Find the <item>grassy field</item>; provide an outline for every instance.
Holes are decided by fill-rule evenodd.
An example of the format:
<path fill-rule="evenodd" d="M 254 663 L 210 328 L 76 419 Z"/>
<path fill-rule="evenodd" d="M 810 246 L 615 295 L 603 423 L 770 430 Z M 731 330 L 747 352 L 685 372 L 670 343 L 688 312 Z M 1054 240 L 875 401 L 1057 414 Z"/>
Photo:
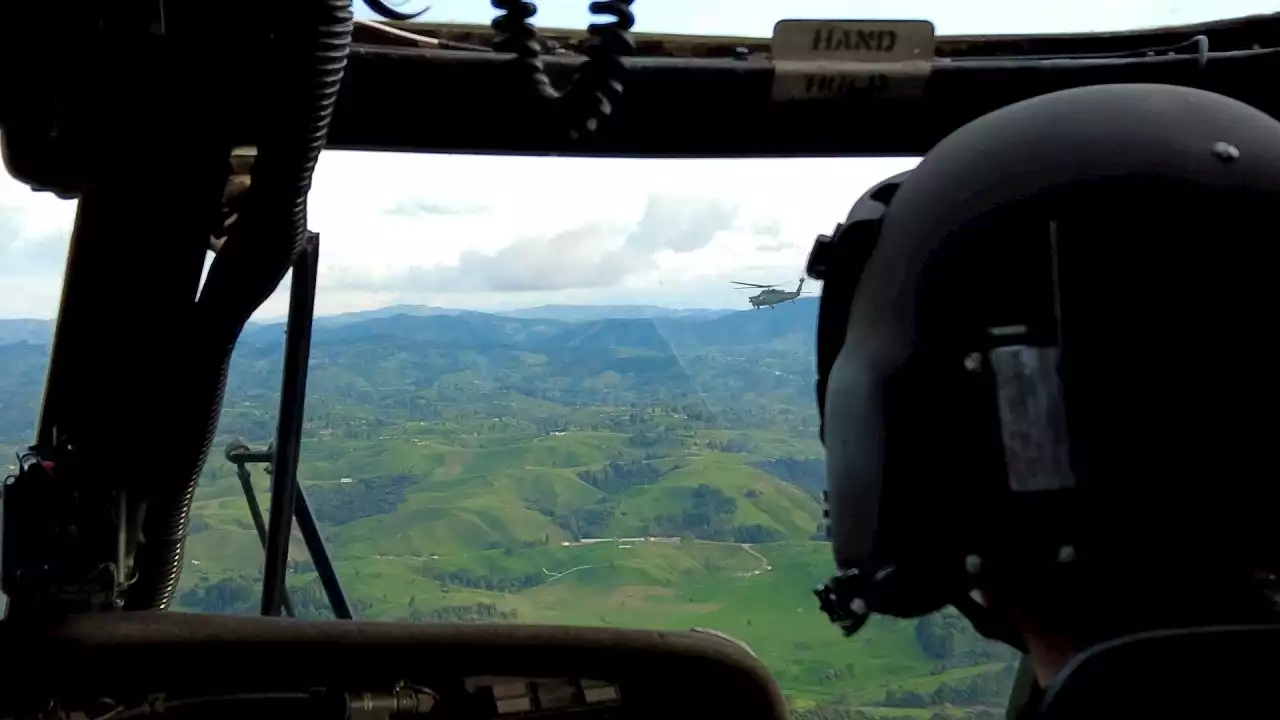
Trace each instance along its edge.
<path fill-rule="evenodd" d="M 716 629 L 744 640 L 769 664 L 802 720 L 855 720 L 851 707 L 887 717 L 949 717 L 984 720 L 1006 686 L 1010 654 L 978 639 L 966 622 L 943 614 L 915 621 L 874 620 L 852 639 L 844 639 L 819 611 L 810 590 L 834 571 L 828 546 L 821 541 L 818 494 L 826 481 L 813 394 L 818 299 L 808 297 L 767 312 L 746 311 L 708 318 L 608 319 L 578 322 L 483 315 L 402 315 L 318 324 L 313 331 L 299 475 L 358 617 L 417 622 L 516 622 Z M 256 613 L 262 565 L 262 550 L 232 468 L 221 457 L 232 436 L 262 447 L 276 433 L 284 328 L 252 325 L 241 335 L 232 360 L 218 438 L 196 497 L 177 609 Z M 30 439 L 48 359 L 47 346 L 1 342 L 0 442 L 16 448 Z M 304 547 L 294 539 L 290 583 L 294 602 L 305 617 L 323 615 L 325 605 Z M 266 508 L 266 476 L 255 467 L 259 503 Z"/>
<path fill-rule="evenodd" d="M 914 622 L 876 618 L 853 639 L 843 639 L 818 610 L 811 589 L 833 570 L 828 544 L 807 539 L 819 521 L 821 509 L 810 494 L 750 465 L 777 452 L 766 433 L 756 440 L 757 454 L 690 449 L 685 455 L 658 461 L 662 479 L 610 496 L 580 479 L 577 472 L 636 454 L 618 434 L 582 432 L 531 437 L 506 436 L 507 445 L 470 449 L 427 436 L 400 436 L 365 442 L 314 440 L 306 442 L 300 473 L 309 496 L 343 499 L 349 490 L 351 503 L 383 502 L 379 512 L 325 528 L 326 539 L 347 592 L 369 619 L 402 620 L 424 613 L 463 606 L 492 606 L 504 621 L 675 629 L 710 627 L 746 641 L 768 665 L 797 708 L 833 702 L 877 709 L 889 688 L 927 693 L 941 684 L 1000 669 L 998 663 L 943 669 L 917 643 Z M 195 509 L 196 526 L 189 540 L 184 590 L 259 572 L 262 554 L 240 491 L 228 467 L 216 467 L 217 476 L 201 486 Z M 617 509 L 603 538 L 641 537 L 654 518 L 680 512 L 692 488 L 709 483 L 736 500 L 726 522 L 772 528 L 787 540 L 763 543 L 714 542 L 686 537 L 580 543 L 551 517 L 610 500 Z M 375 502 L 358 493 L 372 467 L 379 474 L 412 476 L 401 495 Z M 887 715 L 910 716 L 915 708 L 878 708 Z M 305 562 L 307 554 L 296 537 L 292 557 Z M 305 566 L 293 575 L 296 584 L 310 579 Z"/>

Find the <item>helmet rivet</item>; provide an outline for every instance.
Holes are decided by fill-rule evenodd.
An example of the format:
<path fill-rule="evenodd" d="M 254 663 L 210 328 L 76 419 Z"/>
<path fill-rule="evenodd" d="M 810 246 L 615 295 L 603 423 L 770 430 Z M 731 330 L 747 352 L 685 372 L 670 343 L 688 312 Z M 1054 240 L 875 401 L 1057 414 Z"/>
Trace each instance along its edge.
<path fill-rule="evenodd" d="M 1224 162 L 1230 162 L 1240 158 L 1240 150 L 1235 146 L 1222 140 L 1213 144 L 1212 151 L 1217 158 Z"/>
<path fill-rule="evenodd" d="M 971 575 L 978 575 L 981 570 L 982 560 L 978 555 L 972 554 L 965 557 L 965 562 L 966 572 Z"/>
<path fill-rule="evenodd" d="M 1057 558 L 1059 563 L 1069 563 L 1074 561 L 1076 556 L 1076 549 L 1071 545 L 1064 545 L 1059 548 Z"/>

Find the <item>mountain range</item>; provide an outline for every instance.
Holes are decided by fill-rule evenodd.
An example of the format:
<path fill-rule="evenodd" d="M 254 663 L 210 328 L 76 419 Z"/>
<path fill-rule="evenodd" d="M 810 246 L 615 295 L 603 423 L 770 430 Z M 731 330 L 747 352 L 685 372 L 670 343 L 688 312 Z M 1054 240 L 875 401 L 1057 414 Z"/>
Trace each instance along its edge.
<path fill-rule="evenodd" d="M 376 309 L 316 316 L 313 323 L 316 328 L 335 327 L 370 320 L 402 316 L 419 317 L 438 316 L 491 315 L 522 319 L 542 319 L 572 322 L 589 320 L 675 318 L 708 319 L 738 312 L 730 309 L 678 308 L 644 305 L 580 305 L 554 304 L 489 312 L 424 305 L 409 305 L 401 304 Z M 20 342 L 47 343 L 52 337 L 54 321 L 50 319 L 19 318 L 15 319 L 0 318 L 0 344 Z M 248 327 L 282 324 L 286 317 L 278 316 L 249 322 Z"/>
<path fill-rule="evenodd" d="M 818 299 L 803 298 L 771 309 L 732 311 L 655 309 L 644 306 L 547 306 L 518 312 L 531 317 L 417 306 L 401 306 L 317 318 L 313 332 L 312 373 L 330 357 L 346 357 L 352 348 L 368 349 L 369 354 L 403 353 L 413 364 L 438 361 L 442 353 L 475 352 L 490 356 L 499 351 L 536 351 L 554 359 L 572 384 L 592 380 L 582 373 L 591 367 L 604 371 L 662 367 L 666 380 L 694 391 L 688 378 L 697 356 L 709 348 L 736 349 L 731 355 L 713 354 L 717 365 L 733 364 L 732 373 L 741 383 L 759 371 L 760 348 L 777 347 L 800 353 L 800 367 L 810 370 Z M 39 406 L 53 325 L 49 320 L 0 319 L 0 415 L 0 444 L 18 444 L 29 433 Z M 239 383 L 235 368 L 251 362 L 265 365 L 253 374 L 258 392 L 275 392 L 283 343 L 284 323 L 248 323 L 241 336 L 233 363 L 232 385 Z M 664 311 L 668 314 L 654 317 L 609 317 L 579 320 L 540 317 L 536 315 L 614 316 L 628 309 L 635 313 Z M 702 383 L 722 383 L 729 379 L 711 374 Z M 624 384 L 646 376 L 622 373 Z M 811 385 L 804 385 L 805 402 Z"/>
<path fill-rule="evenodd" d="M 675 308 L 646 305 L 586 305 L 552 304 L 498 311 L 481 311 L 426 305 L 401 304 L 376 309 L 317 316 L 314 321 L 317 327 L 333 326 L 400 315 L 419 316 L 487 314 L 526 319 L 546 319 L 570 321 L 672 317 L 699 317 L 708 318 L 735 312 L 731 309 Z M 287 320 L 283 315 L 262 319 L 254 324 L 278 324 Z"/>
<path fill-rule="evenodd" d="M 786 342 L 811 342 L 816 326 L 818 299 L 804 298 L 770 309 L 740 311 L 676 310 L 638 306 L 547 306 L 508 313 L 487 313 L 418 306 L 403 306 L 316 318 L 313 343 L 344 342 L 385 337 L 411 338 L 433 344 L 466 347 L 539 345 L 641 347 L 656 351 L 711 346 L 737 346 Z M 283 332 L 283 323 L 250 323 L 241 335 L 241 343 L 269 341 Z M 636 313 L 663 310 L 665 315 L 619 314 L 629 309 Z"/>
<path fill-rule="evenodd" d="M 408 622 L 522 622 L 679 628 L 712 627 L 746 641 L 776 676 L 799 720 L 859 720 L 864 717 L 995 718 L 1011 683 L 1014 655 L 980 638 L 955 614 L 912 620 L 875 619 L 851 642 L 841 639 L 815 605 L 810 589 L 832 574 L 831 550 L 822 531 L 821 491 L 827 483 L 813 390 L 818 299 L 804 298 L 767 310 L 676 310 L 639 306 L 550 306 L 498 313 L 407 305 L 315 319 L 298 475 L 357 617 Z M 280 322 L 248 324 L 233 355 L 217 438 L 196 490 L 176 610 L 256 613 L 263 553 L 235 471 L 221 452 L 233 438 L 264 448 L 276 431 L 285 327 Z M 41 399 L 51 322 L 0 320 L 0 447 L 28 443 Z M 324 617 L 328 612 L 313 565 L 299 542 L 291 551 L 290 595 L 301 616 Z M 267 504 L 265 475 L 254 467 L 260 506 Z M 163 378 L 149 392 L 166 391 Z"/>
<path fill-rule="evenodd" d="M 0 344 L 17 343 L 25 342 L 42 344 L 51 341 L 55 321 L 43 319 L 0 319 Z"/>

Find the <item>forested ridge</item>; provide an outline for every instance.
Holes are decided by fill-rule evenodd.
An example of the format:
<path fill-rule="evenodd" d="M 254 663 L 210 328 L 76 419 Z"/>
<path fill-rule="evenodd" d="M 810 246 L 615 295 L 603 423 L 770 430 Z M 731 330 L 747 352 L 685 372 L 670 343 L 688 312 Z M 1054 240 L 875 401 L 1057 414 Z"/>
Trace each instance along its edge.
<path fill-rule="evenodd" d="M 444 315 L 381 314 L 318 322 L 314 333 L 299 476 L 358 616 L 412 622 L 530 622 L 675 628 L 714 627 L 747 641 L 776 674 L 799 719 L 827 720 L 882 717 L 995 718 L 1010 684 L 1013 653 L 977 637 L 963 619 L 946 613 L 908 622 L 877 618 L 856 638 L 844 640 L 818 611 L 809 589 L 832 572 L 829 548 L 822 538 L 819 496 L 825 480 L 813 393 L 815 301 L 808 299 L 773 310 L 613 319 L 564 320 L 471 313 Z M 257 609 L 262 555 L 232 467 L 220 457 L 233 437 L 263 447 L 274 434 L 282 357 L 282 325 L 247 327 L 233 359 L 218 439 L 201 479 L 191 524 L 179 608 L 254 614 Z M 33 426 L 49 348 L 27 327 L 0 346 L 0 441 L 12 448 L 26 441 Z M 301 616 L 327 617 L 327 604 L 307 554 L 296 542 L 289 577 L 290 594 Z M 265 508 L 268 476 L 255 466 L 256 487 Z"/>

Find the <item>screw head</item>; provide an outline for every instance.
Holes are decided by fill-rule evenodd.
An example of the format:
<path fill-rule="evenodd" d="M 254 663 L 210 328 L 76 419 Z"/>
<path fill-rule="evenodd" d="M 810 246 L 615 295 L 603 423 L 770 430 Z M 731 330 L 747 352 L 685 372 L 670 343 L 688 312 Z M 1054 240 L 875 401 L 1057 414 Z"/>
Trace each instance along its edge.
<path fill-rule="evenodd" d="M 966 572 L 971 575 L 978 575 L 981 571 L 982 561 L 981 557 L 975 554 L 970 554 L 965 559 Z"/>
<path fill-rule="evenodd" d="M 1224 141 L 1217 141 L 1212 147 L 1213 154 L 1220 160 L 1224 162 L 1231 162 L 1239 158 L 1241 153 L 1238 147 Z"/>

